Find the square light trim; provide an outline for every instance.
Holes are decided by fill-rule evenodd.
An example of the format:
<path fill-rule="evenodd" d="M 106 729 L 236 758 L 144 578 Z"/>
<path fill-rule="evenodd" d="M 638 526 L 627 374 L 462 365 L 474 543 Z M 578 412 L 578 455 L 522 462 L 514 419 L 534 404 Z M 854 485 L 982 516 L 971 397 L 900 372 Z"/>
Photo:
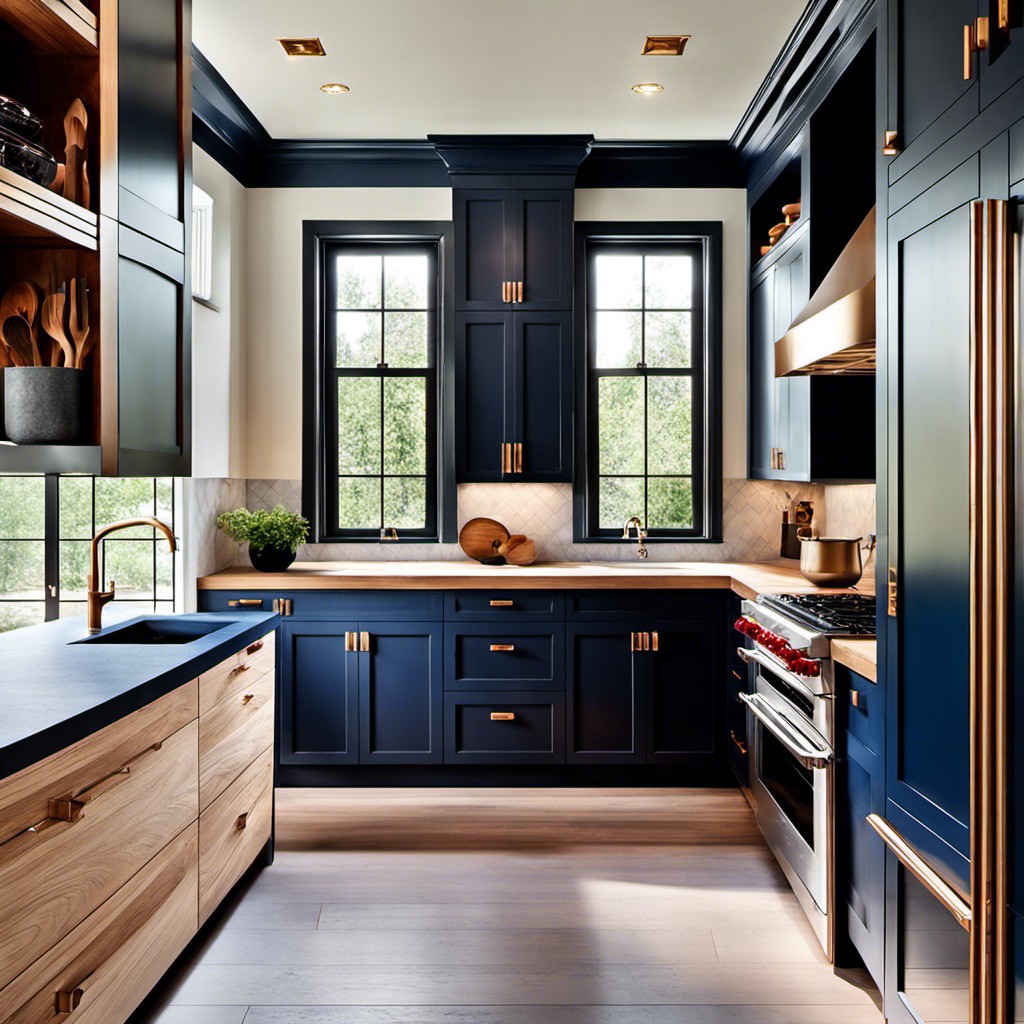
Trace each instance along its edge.
<path fill-rule="evenodd" d="M 319 37 L 291 37 L 277 39 L 289 57 L 317 57 L 326 56 L 326 51 Z"/>
<path fill-rule="evenodd" d="M 645 39 L 641 53 L 645 55 L 659 56 L 657 55 L 676 56 L 682 55 L 685 47 L 691 36 L 687 35 L 659 35 L 655 36 L 647 35 Z"/>

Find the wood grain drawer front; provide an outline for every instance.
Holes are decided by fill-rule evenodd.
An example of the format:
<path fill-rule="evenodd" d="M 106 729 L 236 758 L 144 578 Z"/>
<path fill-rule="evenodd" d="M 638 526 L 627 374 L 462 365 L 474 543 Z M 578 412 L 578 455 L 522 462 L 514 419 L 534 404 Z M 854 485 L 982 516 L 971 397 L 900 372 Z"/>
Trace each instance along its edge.
<path fill-rule="evenodd" d="M 51 810 L 50 801 L 73 793 L 118 770 L 150 746 L 167 738 L 198 716 L 198 686 L 196 681 L 191 681 L 119 721 L 0 782 L 0 846 L 26 830 L 48 819 Z"/>
<path fill-rule="evenodd" d="M 446 626 L 446 659 L 445 688 L 449 690 L 508 690 L 513 691 L 564 690 L 564 629 L 563 625 L 495 623 L 491 624 L 459 623 Z"/>
<path fill-rule="evenodd" d="M 0 1021 L 4 1024 L 37 1024 L 66 1020 L 75 1024 L 122 1024 L 168 968 L 197 931 L 198 859 L 198 822 L 193 822 L 130 880 L 66 936 L 0 991 Z"/>
<path fill-rule="evenodd" d="M 220 703 L 246 691 L 255 681 L 268 673 L 273 673 L 275 665 L 275 635 L 272 631 L 199 677 L 199 712 L 204 714 Z"/>
<path fill-rule="evenodd" d="M 564 695 L 549 692 L 521 693 L 446 693 L 445 698 L 445 763 L 490 764 L 538 764 L 565 763 Z"/>
<path fill-rule="evenodd" d="M 254 760 L 261 752 L 273 743 L 274 727 L 274 674 L 267 673 L 231 698 L 222 702 L 199 718 L 199 810 L 207 808 Z"/>
<path fill-rule="evenodd" d="M 506 619 L 515 621 L 532 620 L 561 620 L 564 616 L 564 595 L 557 591 L 513 591 L 450 591 L 445 593 L 445 617 L 451 619 L 491 621 L 497 619 Z"/>
<path fill-rule="evenodd" d="M 125 772 L 118 772 L 87 791 L 72 790 L 81 800 L 79 816 L 72 822 L 51 820 L 0 847 L 0 987 L 6 984 L 82 922 L 198 816 L 198 726 L 194 720 L 155 747 L 136 751 Z"/>
<path fill-rule="evenodd" d="M 250 865 L 270 837 L 273 808 L 273 749 L 268 747 L 217 799 L 199 818 L 199 921 L 204 922 Z"/>

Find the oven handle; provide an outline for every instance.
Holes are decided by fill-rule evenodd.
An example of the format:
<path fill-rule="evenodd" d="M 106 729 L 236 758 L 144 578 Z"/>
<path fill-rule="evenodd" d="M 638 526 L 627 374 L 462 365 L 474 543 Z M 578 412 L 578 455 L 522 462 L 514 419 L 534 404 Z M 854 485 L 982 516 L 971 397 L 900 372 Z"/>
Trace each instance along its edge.
<path fill-rule="evenodd" d="M 824 700 L 833 699 L 834 695 L 829 693 L 815 693 L 809 689 L 805 680 L 790 673 L 784 665 L 762 654 L 757 650 L 753 650 L 743 647 L 737 647 L 737 655 L 747 664 L 757 664 L 776 674 L 794 686 L 802 692 L 806 692 L 812 696 Z"/>
<path fill-rule="evenodd" d="M 810 769 L 824 769 L 834 760 L 834 754 L 830 749 L 817 747 L 789 722 L 775 711 L 759 694 L 739 693 L 739 699 L 744 702 L 755 717 L 801 764 Z"/>

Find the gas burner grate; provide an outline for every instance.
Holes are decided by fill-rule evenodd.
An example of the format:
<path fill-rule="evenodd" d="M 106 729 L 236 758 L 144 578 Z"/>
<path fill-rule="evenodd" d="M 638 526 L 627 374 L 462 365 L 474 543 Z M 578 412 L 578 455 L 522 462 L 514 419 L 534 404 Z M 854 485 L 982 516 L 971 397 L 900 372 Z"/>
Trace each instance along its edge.
<path fill-rule="evenodd" d="M 805 595 L 765 595 L 760 600 L 764 603 L 788 614 L 798 621 L 829 633 L 856 636 L 874 636 L 876 632 L 875 617 L 876 609 L 875 598 L 860 594 L 809 594 Z"/>

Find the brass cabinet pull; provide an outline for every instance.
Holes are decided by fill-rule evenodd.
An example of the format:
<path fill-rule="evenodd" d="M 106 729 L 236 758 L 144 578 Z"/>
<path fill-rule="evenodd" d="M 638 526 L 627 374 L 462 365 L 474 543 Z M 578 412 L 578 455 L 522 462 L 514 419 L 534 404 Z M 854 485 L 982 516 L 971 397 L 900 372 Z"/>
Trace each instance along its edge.
<path fill-rule="evenodd" d="M 490 721 L 513 721 L 516 715 L 512 712 L 490 712 Z"/>
<path fill-rule="evenodd" d="M 647 632 L 641 633 L 642 648 L 645 652 L 650 650 L 651 646 L 651 634 Z"/>
<path fill-rule="evenodd" d="M 861 708 L 861 695 L 859 690 L 850 690 L 850 699 L 851 705 L 855 708 Z"/>
<path fill-rule="evenodd" d="M 517 285 L 517 300 L 520 304 L 524 302 L 524 281 L 519 281 Z"/>
<path fill-rule="evenodd" d="M 890 617 L 896 617 L 898 613 L 898 580 L 897 569 L 894 567 L 889 567 L 887 581 L 887 615 Z"/>
<path fill-rule="evenodd" d="M 884 141 L 882 151 L 882 155 L 887 156 L 896 156 L 899 152 L 899 139 L 898 132 L 894 130 L 886 130 L 884 134 Z"/>
<path fill-rule="evenodd" d="M 229 679 L 232 679 L 250 670 L 251 666 L 247 664 L 241 664 L 234 667 L 229 674 Z"/>
<path fill-rule="evenodd" d="M 630 632 L 630 651 L 635 653 L 638 649 L 638 640 L 639 634 L 635 632 Z"/>
<path fill-rule="evenodd" d="M 513 471 L 513 466 L 512 445 L 509 443 L 503 443 L 501 447 L 502 451 L 502 472 L 510 475 Z"/>
<path fill-rule="evenodd" d="M 228 607 L 253 608 L 262 608 L 263 600 L 251 598 L 249 599 L 233 599 L 228 601 Z"/>
<path fill-rule="evenodd" d="M 72 988 L 60 990 L 55 993 L 54 1010 L 57 1017 L 66 1017 L 79 1008 L 90 986 L 95 972 L 91 972 L 88 976 Z"/>
<path fill-rule="evenodd" d="M 244 812 L 238 816 L 235 823 L 235 829 L 238 831 L 244 830 L 247 826 L 248 812 Z"/>
<path fill-rule="evenodd" d="M 514 652 L 516 648 L 514 644 L 490 644 L 489 649 L 492 652 Z"/>
<path fill-rule="evenodd" d="M 514 607 L 514 601 L 509 599 L 491 599 L 489 602 L 489 606 L 493 608 L 496 607 Z"/>
<path fill-rule="evenodd" d="M 739 739 L 734 730 L 730 730 L 730 737 L 732 742 L 739 750 L 742 755 L 747 756 L 747 746 Z"/>
<path fill-rule="evenodd" d="M 518 442 L 514 444 L 514 465 L 513 472 L 520 474 L 523 472 L 523 442 Z"/>
<path fill-rule="evenodd" d="M 293 601 L 290 599 L 274 599 L 272 603 L 272 610 L 277 613 L 285 617 L 293 615 Z"/>
<path fill-rule="evenodd" d="M 252 656 L 264 648 L 264 641 L 261 639 L 253 643 L 246 649 L 246 653 L 248 656 Z"/>
<path fill-rule="evenodd" d="M 504 281 L 502 283 L 502 302 L 508 302 L 508 282 Z"/>
<path fill-rule="evenodd" d="M 656 653 L 659 649 L 659 635 L 657 631 L 651 632 L 651 649 Z"/>
<path fill-rule="evenodd" d="M 242 698 L 242 704 L 246 705 L 254 699 L 255 693 L 245 693 Z"/>
<path fill-rule="evenodd" d="M 730 671 L 733 677 L 737 680 L 741 682 L 747 682 L 742 675 L 734 669 L 731 669 Z"/>
<path fill-rule="evenodd" d="M 346 652 L 355 652 L 358 648 L 357 633 L 347 631 L 344 635 Z"/>
<path fill-rule="evenodd" d="M 867 823 L 881 838 L 903 866 L 949 911 L 964 929 L 970 931 L 972 913 L 970 905 L 956 890 L 943 879 L 887 820 L 878 814 L 872 813 L 866 817 Z"/>
<path fill-rule="evenodd" d="M 359 635 L 359 649 L 362 653 L 370 652 L 371 648 L 370 641 L 370 636 L 369 632 L 361 632 Z"/>
<path fill-rule="evenodd" d="M 964 25 L 963 36 L 963 77 L 966 82 L 974 78 L 973 61 L 973 54 L 987 49 L 989 42 L 989 17 L 978 17 L 973 24 Z"/>

